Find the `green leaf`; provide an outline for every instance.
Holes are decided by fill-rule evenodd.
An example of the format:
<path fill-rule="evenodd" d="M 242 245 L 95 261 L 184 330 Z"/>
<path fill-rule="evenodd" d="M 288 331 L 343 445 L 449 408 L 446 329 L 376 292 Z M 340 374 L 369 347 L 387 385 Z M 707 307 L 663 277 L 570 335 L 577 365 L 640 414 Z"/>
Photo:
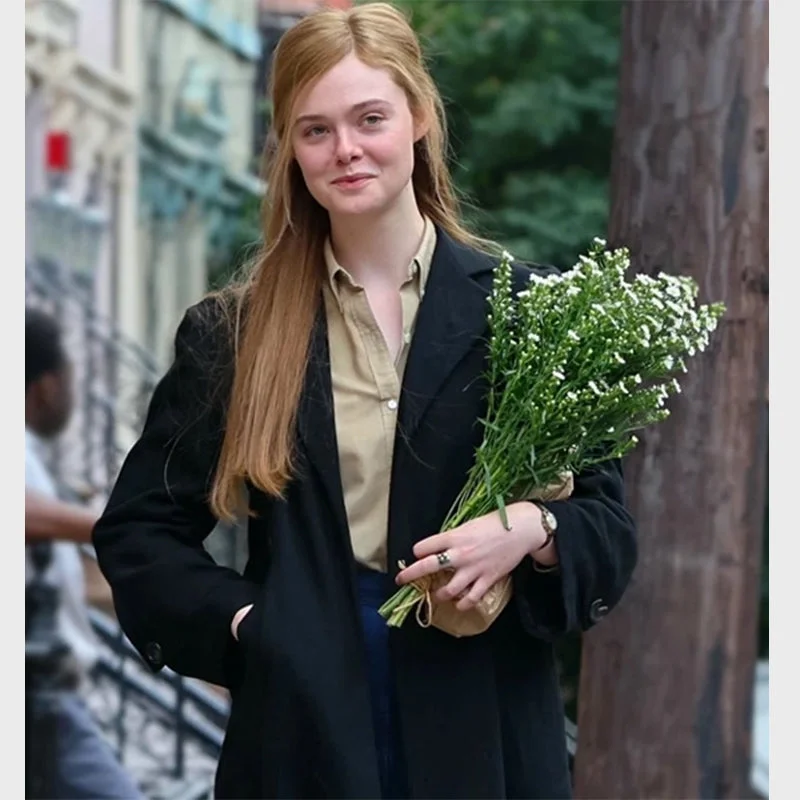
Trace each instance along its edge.
<path fill-rule="evenodd" d="M 488 495 L 491 496 L 492 492 L 492 477 L 486 462 L 483 462 L 483 467 L 486 484 L 486 487 Z"/>
<path fill-rule="evenodd" d="M 504 500 L 501 494 L 497 494 L 495 497 L 498 507 L 499 514 L 501 519 L 504 529 L 510 532 L 511 528 L 508 521 L 506 508 Z"/>

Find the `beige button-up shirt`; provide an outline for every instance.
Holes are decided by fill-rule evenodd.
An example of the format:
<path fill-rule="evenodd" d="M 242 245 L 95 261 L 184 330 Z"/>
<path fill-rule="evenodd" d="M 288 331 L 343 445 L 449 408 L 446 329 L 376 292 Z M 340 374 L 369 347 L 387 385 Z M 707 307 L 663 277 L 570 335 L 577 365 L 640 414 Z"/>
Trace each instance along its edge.
<path fill-rule="evenodd" d="M 407 278 L 401 287 L 403 341 L 396 359 L 392 360 L 387 344 L 371 310 L 365 291 L 335 259 L 329 241 L 325 246 L 325 259 L 328 275 L 323 291 L 327 319 L 335 419 L 343 493 L 353 551 L 357 561 L 372 569 L 386 571 L 389 492 L 395 432 L 401 384 L 418 309 L 423 296 L 436 243 L 436 228 L 427 218 L 419 249 L 409 265 Z"/>

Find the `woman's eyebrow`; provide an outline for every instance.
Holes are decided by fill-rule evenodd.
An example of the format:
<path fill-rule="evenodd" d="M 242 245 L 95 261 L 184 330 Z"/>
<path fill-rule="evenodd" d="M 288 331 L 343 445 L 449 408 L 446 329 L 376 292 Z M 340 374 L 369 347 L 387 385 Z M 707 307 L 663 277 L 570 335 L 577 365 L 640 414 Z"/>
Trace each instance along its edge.
<path fill-rule="evenodd" d="M 380 106 L 389 107 L 392 105 L 384 100 L 375 98 L 363 101 L 353 105 L 348 111 L 348 113 L 360 112 L 368 107 Z M 323 114 L 307 114 L 297 118 L 294 125 L 323 120 L 326 118 Z"/>

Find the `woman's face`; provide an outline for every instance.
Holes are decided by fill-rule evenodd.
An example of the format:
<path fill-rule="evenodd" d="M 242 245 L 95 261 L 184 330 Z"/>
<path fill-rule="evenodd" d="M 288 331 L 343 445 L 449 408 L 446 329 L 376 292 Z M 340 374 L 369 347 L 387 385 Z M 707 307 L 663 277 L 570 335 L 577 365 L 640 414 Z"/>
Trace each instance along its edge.
<path fill-rule="evenodd" d="M 405 93 L 385 70 L 372 68 L 350 53 L 300 95 L 294 111 L 291 134 L 295 157 L 311 194 L 332 216 L 379 215 L 392 207 L 405 192 L 412 192 L 411 179 L 414 163 L 413 144 L 425 133 L 414 121 Z"/>

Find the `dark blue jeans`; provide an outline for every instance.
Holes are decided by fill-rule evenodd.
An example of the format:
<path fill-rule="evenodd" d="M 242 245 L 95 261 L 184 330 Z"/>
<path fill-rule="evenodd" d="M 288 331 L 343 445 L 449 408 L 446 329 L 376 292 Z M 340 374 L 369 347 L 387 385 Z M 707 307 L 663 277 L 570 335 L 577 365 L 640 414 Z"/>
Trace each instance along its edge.
<path fill-rule="evenodd" d="M 388 641 L 388 628 L 384 619 L 376 611 L 396 588 L 387 575 L 358 567 L 358 582 L 361 616 L 366 642 L 373 720 L 379 763 L 382 797 L 386 800 L 402 800 L 408 797 L 407 778 L 398 718 L 394 675 L 389 654 Z"/>

